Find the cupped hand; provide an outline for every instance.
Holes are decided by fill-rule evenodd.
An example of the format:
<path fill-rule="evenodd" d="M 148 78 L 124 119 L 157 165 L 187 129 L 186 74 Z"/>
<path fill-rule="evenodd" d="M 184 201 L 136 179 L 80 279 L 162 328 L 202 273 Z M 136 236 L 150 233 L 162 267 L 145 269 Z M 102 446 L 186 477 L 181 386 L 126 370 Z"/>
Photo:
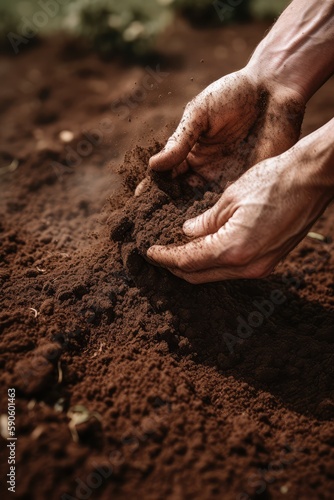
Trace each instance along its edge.
<path fill-rule="evenodd" d="M 284 154 L 261 162 L 246 172 L 234 183 L 227 188 L 217 203 L 203 214 L 185 222 L 184 232 L 195 239 L 182 247 L 154 246 L 148 250 L 148 257 L 190 283 L 200 283 L 240 278 L 259 278 L 267 276 L 274 268 L 307 233 L 314 222 L 322 213 L 333 196 L 333 189 L 330 193 L 323 187 L 318 170 L 318 163 L 309 152 L 316 147 L 309 145 L 306 137 Z"/>
<path fill-rule="evenodd" d="M 150 159 L 150 166 L 153 170 L 160 171 L 172 170 L 174 176 L 189 171 L 205 182 L 215 183 L 221 191 L 229 181 L 234 181 L 250 167 L 267 158 L 280 154 L 288 149 L 298 140 L 304 112 L 304 102 L 299 94 L 285 87 L 266 82 L 264 85 L 247 67 L 242 70 L 224 77 L 211 84 L 188 104 L 178 127 L 161 152 Z"/>

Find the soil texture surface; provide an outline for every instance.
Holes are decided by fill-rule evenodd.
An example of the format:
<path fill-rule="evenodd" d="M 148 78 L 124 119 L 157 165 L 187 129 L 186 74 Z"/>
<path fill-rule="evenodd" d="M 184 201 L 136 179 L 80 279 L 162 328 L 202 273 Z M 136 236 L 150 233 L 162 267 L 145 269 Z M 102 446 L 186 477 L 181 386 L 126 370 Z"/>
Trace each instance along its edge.
<path fill-rule="evenodd" d="M 333 499 L 334 482 L 334 208 L 330 206 L 312 230 L 324 236 L 324 240 L 305 239 L 267 280 L 243 280 L 193 286 L 150 264 L 144 254 L 152 243 L 178 244 L 185 240 L 181 230 L 183 221 L 213 205 L 218 193 L 190 188 L 185 179 L 172 182 L 167 175 L 149 174 L 147 162 L 176 126 L 186 103 L 210 82 L 243 66 L 266 30 L 266 25 L 246 25 L 214 30 L 195 30 L 179 22 L 158 42 L 160 54 L 143 66 L 125 65 L 117 60 L 104 60 L 67 39 L 53 38 L 23 49 L 18 56 L 1 55 L 0 71 L 3 83 L 0 90 L 1 127 L 0 162 L 0 288 L 1 300 L 0 321 L 1 415 L 7 415 L 8 388 L 15 388 L 16 426 L 16 492 L 11 497 L 5 485 L 9 471 L 6 434 L 1 416 L 1 498 L 35 499 L 169 500 Z M 309 133 L 330 119 L 334 108 L 334 80 L 330 80 L 307 107 L 303 133 Z M 135 190 L 144 178 L 140 194 Z"/>

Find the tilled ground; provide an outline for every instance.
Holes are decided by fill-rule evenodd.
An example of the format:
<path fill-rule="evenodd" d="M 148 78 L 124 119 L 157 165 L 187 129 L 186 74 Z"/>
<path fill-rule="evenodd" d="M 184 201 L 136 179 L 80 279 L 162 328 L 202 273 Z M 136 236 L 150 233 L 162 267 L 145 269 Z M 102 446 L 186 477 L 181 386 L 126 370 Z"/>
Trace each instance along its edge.
<path fill-rule="evenodd" d="M 192 286 L 149 264 L 143 257 L 147 246 L 157 240 L 168 243 L 181 241 L 180 223 L 191 213 L 201 211 L 214 202 L 216 195 L 196 193 L 196 201 L 187 186 L 153 176 L 140 197 L 133 196 L 137 184 L 146 176 L 148 156 L 176 125 L 184 104 L 209 82 L 240 67 L 264 32 L 265 26 L 246 26 L 214 31 L 195 31 L 178 23 L 160 43 L 162 56 L 143 68 L 103 60 L 70 42 L 54 39 L 35 46 L 16 57 L 1 56 L 1 73 L 7 84 L 0 89 L 0 108 L 2 112 L 0 230 L 1 239 L 0 260 L 1 302 L 0 322 L 1 414 L 7 414 L 7 388 L 16 388 L 16 497 L 22 499 L 215 499 L 332 499 L 334 476 L 334 353 L 333 208 L 329 208 L 314 229 L 328 238 L 324 242 L 305 239 L 268 280 L 241 281 Z M 304 130 L 306 134 L 332 117 L 334 82 L 330 81 L 308 107 Z M 8 449 L 1 437 L 1 491 L 5 499 Z M 139 144 L 121 167 L 122 176 L 118 173 L 124 152 Z M 149 73 L 151 85 L 142 86 Z"/>

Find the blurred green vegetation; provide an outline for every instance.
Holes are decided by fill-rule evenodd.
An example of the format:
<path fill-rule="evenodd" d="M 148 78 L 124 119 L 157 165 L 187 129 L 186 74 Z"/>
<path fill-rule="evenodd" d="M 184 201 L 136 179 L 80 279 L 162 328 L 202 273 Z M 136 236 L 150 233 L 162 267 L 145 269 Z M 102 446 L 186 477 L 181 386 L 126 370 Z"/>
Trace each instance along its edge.
<path fill-rule="evenodd" d="M 284 9 L 288 0 L 226 0 L 63 0 L 0 0 L 0 46 L 10 48 L 17 44 L 17 47 L 27 45 L 30 40 L 39 36 L 59 29 L 83 37 L 90 42 L 91 46 L 105 53 L 118 53 L 139 56 L 146 54 L 154 45 L 155 37 L 171 23 L 175 14 L 180 15 L 196 26 L 220 26 L 232 21 L 242 21 L 254 18 L 264 18 L 273 19 Z"/>
<path fill-rule="evenodd" d="M 216 26 L 233 21 L 243 21 L 251 18 L 251 3 L 254 3 L 254 0 L 174 0 L 173 5 L 176 11 L 178 12 L 196 26 Z"/>
<path fill-rule="evenodd" d="M 156 0 L 146 0 L 142 2 L 135 0 L 93 0 L 72 0 L 66 9 L 65 16 L 68 15 L 64 26 L 69 30 L 90 40 L 93 47 L 104 53 L 115 51 L 119 53 L 132 54 L 139 57 L 149 51 L 152 46 L 156 36 L 171 22 L 172 12 L 161 3 Z"/>

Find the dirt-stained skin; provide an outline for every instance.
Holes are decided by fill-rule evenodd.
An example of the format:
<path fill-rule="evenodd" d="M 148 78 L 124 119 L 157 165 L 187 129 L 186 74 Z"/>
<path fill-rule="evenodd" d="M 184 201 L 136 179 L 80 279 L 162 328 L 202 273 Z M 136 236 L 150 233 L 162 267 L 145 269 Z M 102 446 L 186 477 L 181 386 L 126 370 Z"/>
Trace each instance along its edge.
<path fill-rule="evenodd" d="M 304 104 L 298 95 L 292 96 L 283 90 L 274 92 L 271 88 L 257 85 L 246 71 L 243 70 L 222 78 L 211 84 L 189 103 L 178 127 L 162 151 L 150 160 L 150 167 L 159 171 L 173 169 L 174 176 L 189 170 L 201 176 L 206 181 L 214 181 L 223 189 L 227 183 L 236 179 L 248 168 L 265 159 L 280 154 L 292 146 L 299 139 L 304 110 Z"/>

